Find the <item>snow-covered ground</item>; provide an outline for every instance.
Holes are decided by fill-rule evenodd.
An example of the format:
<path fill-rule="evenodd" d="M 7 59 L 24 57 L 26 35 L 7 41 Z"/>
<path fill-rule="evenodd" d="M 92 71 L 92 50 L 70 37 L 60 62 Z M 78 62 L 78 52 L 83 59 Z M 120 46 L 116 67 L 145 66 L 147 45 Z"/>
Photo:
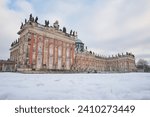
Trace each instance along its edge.
<path fill-rule="evenodd" d="M 136 73 L 106 74 L 30 74 L 10 73 L 0 73 L 0 98 L 1 100 L 16 99 L 45 99 L 49 100 L 54 99 L 141 99 L 149 99 L 150 101 L 150 73 Z"/>

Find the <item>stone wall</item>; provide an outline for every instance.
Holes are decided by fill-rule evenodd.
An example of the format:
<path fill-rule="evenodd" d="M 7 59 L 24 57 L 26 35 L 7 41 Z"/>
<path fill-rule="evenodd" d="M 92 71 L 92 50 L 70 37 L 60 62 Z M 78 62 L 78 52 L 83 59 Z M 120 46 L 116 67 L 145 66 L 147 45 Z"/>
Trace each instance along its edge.
<path fill-rule="evenodd" d="M 0 71 L 3 72 L 11 72 L 16 71 L 16 63 L 14 61 L 6 60 L 0 60 Z"/>

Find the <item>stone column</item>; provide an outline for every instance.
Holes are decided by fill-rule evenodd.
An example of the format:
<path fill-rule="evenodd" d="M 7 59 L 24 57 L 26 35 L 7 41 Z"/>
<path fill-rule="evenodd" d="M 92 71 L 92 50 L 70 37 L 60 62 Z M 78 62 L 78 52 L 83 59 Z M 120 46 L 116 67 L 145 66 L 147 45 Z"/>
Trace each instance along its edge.
<path fill-rule="evenodd" d="M 32 32 L 31 39 L 30 47 L 29 56 L 29 64 L 32 65 L 32 60 L 33 54 L 33 50 L 34 38 L 34 34 Z"/>

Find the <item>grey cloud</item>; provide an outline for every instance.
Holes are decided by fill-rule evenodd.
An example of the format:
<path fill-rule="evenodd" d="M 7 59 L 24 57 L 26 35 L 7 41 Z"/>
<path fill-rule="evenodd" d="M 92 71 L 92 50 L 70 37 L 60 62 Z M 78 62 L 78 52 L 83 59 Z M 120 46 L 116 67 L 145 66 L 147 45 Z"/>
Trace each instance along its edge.
<path fill-rule="evenodd" d="M 150 0 L 120 0 L 110 1 L 112 0 L 105 1 L 97 0 L 90 3 L 86 1 L 68 1 L 59 1 L 45 2 L 42 6 L 46 8 L 38 14 L 40 4 L 35 0 L 31 3 L 27 2 L 26 5 L 29 9 L 26 13 L 25 9 L 20 12 L 18 11 L 13 11 L 14 15 L 10 15 L 15 19 L 12 24 L 10 22 L 11 28 L 7 31 L 9 27 L 8 24 L 3 32 L 3 37 L 8 41 L 0 40 L 0 44 L 7 46 L 0 46 L 0 54 L 2 50 L 6 51 L 6 47 L 8 50 L 8 44 L 17 38 L 16 32 L 18 31 L 20 23 L 24 20 L 25 17 L 28 17 L 28 14 L 32 12 L 38 16 L 39 16 L 39 21 L 42 23 L 45 19 L 49 19 L 51 24 L 55 20 L 59 20 L 61 26 L 66 26 L 68 30 L 72 29 L 78 31 L 79 38 L 90 48 L 97 52 L 108 55 L 109 54 L 128 51 L 131 51 L 136 54 L 138 58 L 140 57 L 144 57 L 148 58 L 150 54 L 148 51 L 150 50 L 150 21 Z M 11 11 L 6 8 L 4 9 L 0 9 L 0 12 L 5 9 L 5 14 L 9 15 Z M 2 18 L 4 23 L 11 20 L 10 16 L 9 19 Z M 24 4 L 23 2 L 18 4 L 22 8 Z M 5 53 L 9 53 L 9 49 L 8 51 Z M 2 58 L 1 54 L 0 58 Z"/>

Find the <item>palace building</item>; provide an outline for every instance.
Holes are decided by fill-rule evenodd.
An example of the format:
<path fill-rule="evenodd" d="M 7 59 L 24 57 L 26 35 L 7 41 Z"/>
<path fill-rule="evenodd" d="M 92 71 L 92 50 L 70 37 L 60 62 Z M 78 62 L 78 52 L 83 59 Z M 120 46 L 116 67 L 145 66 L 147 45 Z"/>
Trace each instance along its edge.
<path fill-rule="evenodd" d="M 19 38 L 11 44 L 10 53 L 10 59 L 11 61 L 15 61 L 16 65 L 18 71 L 24 71 L 29 70 L 27 71 L 38 70 L 62 71 L 87 72 L 131 72 L 136 70 L 135 63 L 135 59 L 134 55 L 130 53 L 122 54 L 117 54 L 116 56 L 108 57 L 104 57 L 97 55 L 93 52 L 89 51 L 84 47 L 84 43 L 79 39 L 76 32 L 72 30 L 68 33 L 66 28 L 60 29 L 59 23 L 58 21 L 54 22 L 53 26 L 49 26 L 49 21 L 45 20 L 45 25 L 38 23 L 38 17 L 34 18 L 31 13 L 30 16 L 28 20 L 25 19 L 25 23 L 21 25 L 19 32 L 18 31 Z"/>

